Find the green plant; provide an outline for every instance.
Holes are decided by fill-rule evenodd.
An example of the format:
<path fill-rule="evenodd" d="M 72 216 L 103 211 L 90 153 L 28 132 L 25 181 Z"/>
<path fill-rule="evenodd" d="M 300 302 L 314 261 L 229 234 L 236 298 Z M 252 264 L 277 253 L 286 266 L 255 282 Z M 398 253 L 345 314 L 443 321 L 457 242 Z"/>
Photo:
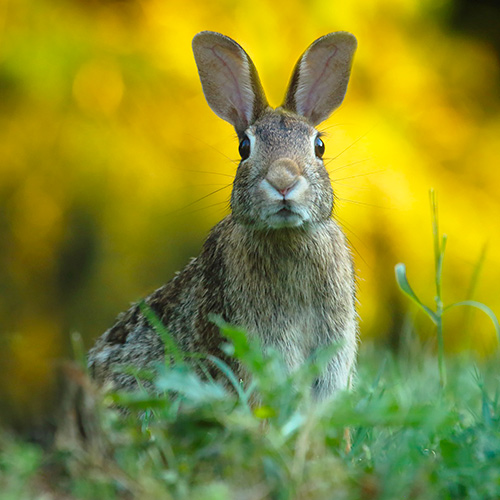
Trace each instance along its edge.
<path fill-rule="evenodd" d="M 437 378 L 436 358 L 415 341 L 397 356 L 365 342 L 360 357 L 355 391 L 338 394 L 335 400 L 313 405 L 306 389 L 318 368 L 312 360 L 299 372 L 284 375 L 278 353 L 266 353 L 241 330 L 217 320 L 228 340 L 226 350 L 245 365 L 248 372 L 248 384 L 241 384 L 227 366 L 227 374 L 239 388 L 233 390 L 201 375 L 191 364 L 171 365 L 169 360 L 157 368 L 157 375 L 148 379 L 156 388 L 155 392 L 115 393 L 102 402 L 101 432 L 106 438 L 105 455 L 96 454 L 84 447 L 45 452 L 29 443 L 6 438 L 5 432 L 0 432 L 0 499 L 47 499 L 54 498 L 115 500 L 129 498 L 224 500 L 234 498 L 340 500 L 410 498 L 414 500 L 462 499 L 491 500 L 500 498 L 500 395 L 498 387 L 498 356 L 491 359 L 478 369 L 467 360 L 455 358 L 448 361 L 449 382 L 444 390 L 432 382 Z M 343 435 L 346 425 L 352 430 L 352 448 L 346 452 Z M 109 405 L 110 401 L 122 408 L 121 412 Z"/>
<path fill-rule="evenodd" d="M 446 371 L 444 355 L 443 326 L 443 317 L 444 313 L 457 306 L 471 306 L 481 310 L 489 316 L 493 323 L 500 340 L 500 325 L 494 313 L 489 307 L 482 303 L 472 300 L 466 300 L 453 303 L 444 307 L 442 297 L 442 278 L 443 264 L 447 238 L 446 234 L 440 236 L 439 231 L 437 202 L 435 193 L 432 188 L 430 191 L 430 203 L 431 207 L 435 265 L 435 282 L 436 292 L 435 299 L 436 309 L 433 310 L 422 302 L 411 287 L 406 276 L 406 266 L 402 263 L 398 263 L 395 267 L 396 280 L 401 290 L 422 310 L 423 310 L 436 326 L 437 330 L 438 352 L 438 360 L 440 383 L 442 387 L 446 387 Z"/>

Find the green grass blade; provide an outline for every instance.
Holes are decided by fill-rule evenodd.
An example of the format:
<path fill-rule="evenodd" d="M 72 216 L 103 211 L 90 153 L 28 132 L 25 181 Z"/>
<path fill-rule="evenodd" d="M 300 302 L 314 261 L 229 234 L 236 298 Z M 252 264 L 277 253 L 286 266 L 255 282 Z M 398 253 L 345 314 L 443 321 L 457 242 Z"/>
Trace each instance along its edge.
<path fill-rule="evenodd" d="M 472 274 L 470 280 L 470 282 L 465 295 L 465 300 L 473 300 L 477 289 L 480 275 L 483 269 L 486 258 L 488 248 L 488 244 L 486 242 L 482 247 L 479 255 L 474 265 Z M 476 309 L 468 307 L 464 309 L 463 322 L 463 331 L 467 336 L 467 332 L 470 332 L 472 323 Z M 470 334 L 468 338 L 471 338 Z"/>
<path fill-rule="evenodd" d="M 436 302 L 437 306 L 436 314 L 439 316 L 442 310 L 442 275 L 444 255 L 447 241 L 447 236 L 445 235 L 440 236 L 439 231 L 438 208 L 435 190 L 431 188 L 429 194 L 431 209 L 432 225 L 435 267 Z"/>
<path fill-rule="evenodd" d="M 432 310 L 422 303 L 415 293 L 412 289 L 407 279 L 406 274 L 406 266 L 402 263 L 398 263 L 395 267 L 396 280 L 401 290 L 417 304 L 418 304 L 420 308 L 426 312 L 426 313 L 435 324 L 437 324 L 437 319 L 436 314 Z"/>
<path fill-rule="evenodd" d="M 248 401 L 247 395 L 243 389 L 242 385 L 236 376 L 231 368 L 224 362 L 220 359 L 212 355 L 208 355 L 207 358 L 219 368 L 222 373 L 226 376 L 235 389 L 242 403 L 246 409 L 250 412 L 250 407 Z"/>
<path fill-rule="evenodd" d="M 474 266 L 469 285 L 466 295 L 466 300 L 472 300 L 478 285 L 480 275 L 484 266 L 488 248 L 488 244 L 486 242 L 482 247 L 478 258 Z"/>
<path fill-rule="evenodd" d="M 81 335 L 77 332 L 73 332 L 71 335 L 71 344 L 73 352 L 73 356 L 78 365 L 87 373 L 87 358 L 86 353 Z"/>
<path fill-rule="evenodd" d="M 482 303 L 476 301 L 470 300 L 466 300 L 449 305 L 445 308 L 443 312 L 444 312 L 454 307 L 459 306 L 469 306 L 474 307 L 482 311 L 489 316 L 494 325 L 497 335 L 500 342 L 500 324 L 495 314 L 489 307 Z"/>
<path fill-rule="evenodd" d="M 429 191 L 429 195 L 431 207 L 432 227 L 433 234 L 434 254 L 435 258 L 436 280 L 439 274 L 438 271 L 441 251 L 439 237 L 439 230 L 438 213 L 435 190 L 432 187 Z"/>
<path fill-rule="evenodd" d="M 144 301 L 139 302 L 139 308 L 144 316 L 154 329 L 163 341 L 165 348 L 165 356 L 167 360 L 171 356 L 177 365 L 183 364 L 184 358 L 182 353 L 175 340 L 150 306 Z"/>
<path fill-rule="evenodd" d="M 441 300 L 442 280 L 443 263 L 445 250 L 447 241 L 447 235 L 443 234 L 441 238 L 440 252 L 437 257 L 436 278 L 436 282 L 437 296 L 439 300 Z"/>

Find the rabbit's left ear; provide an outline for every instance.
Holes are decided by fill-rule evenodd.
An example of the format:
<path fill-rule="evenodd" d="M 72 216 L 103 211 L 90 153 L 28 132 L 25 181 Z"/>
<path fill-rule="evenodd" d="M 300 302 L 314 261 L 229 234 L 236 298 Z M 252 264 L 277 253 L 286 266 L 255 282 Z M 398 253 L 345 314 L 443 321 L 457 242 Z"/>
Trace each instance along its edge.
<path fill-rule="evenodd" d="M 235 128 L 238 134 L 242 134 L 258 117 L 269 106 L 253 62 L 240 45 L 230 38 L 215 32 L 204 31 L 196 35 L 193 40 L 193 50 L 203 89 L 206 99 L 211 108 L 218 116 L 232 124 Z"/>
<path fill-rule="evenodd" d="M 282 107 L 305 117 L 314 125 L 318 124 L 327 119 L 330 115 L 342 102 L 346 92 L 354 54 L 357 46 L 356 38 L 352 34 L 345 32 L 335 32 L 324 36 L 313 42 L 297 62 Z"/>

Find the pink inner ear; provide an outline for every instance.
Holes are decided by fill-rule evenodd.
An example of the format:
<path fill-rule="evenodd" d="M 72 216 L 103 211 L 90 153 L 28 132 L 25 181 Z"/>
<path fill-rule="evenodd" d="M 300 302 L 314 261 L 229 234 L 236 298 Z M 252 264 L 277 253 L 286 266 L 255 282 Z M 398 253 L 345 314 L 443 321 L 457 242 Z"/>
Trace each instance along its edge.
<path fill-rule="evenodd" d="M 338 47 L 334 43 L 327 46 L 317 49 L 311 54 L 306 55 L 301 65 L 307 66 L 305 68 L 301 68 L 303 73 L 299 87 L 296 92 L 297 111 L 304 116 L 311 116 L 319 100 L 327 97 L 332 86 L 332 79 L 335 75 L 330 67 L 333 62 L 338 51 Z"/>
<path fill-rule="evenodd" d="M 220 65 L 223 69 L 219 74 L 221 89 L 221 93 L 226 94 L 238 115 L 248 123 L 251 119 L 253 103 L 253 95 L 248 81 L 250 77 L 248 63 L 237 55 L 226 49 L 222 45 L 217 45 L 210 49 L 214 57 L 218 60 Z"/>

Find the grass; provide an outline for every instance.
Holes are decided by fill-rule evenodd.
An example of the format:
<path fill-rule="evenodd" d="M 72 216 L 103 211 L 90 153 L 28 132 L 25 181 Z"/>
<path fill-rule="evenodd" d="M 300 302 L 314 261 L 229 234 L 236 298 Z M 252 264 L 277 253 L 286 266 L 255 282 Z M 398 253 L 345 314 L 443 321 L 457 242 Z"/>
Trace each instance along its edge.
<path fill-rule="evenodd" d="M 355 390 L 338 394 L 334 400 L 317 404 L 310 399 L 310 384 L 335 350 L 335 346 L 316 357 L 299 371 L 287 377 L 277 352 L 265 352 L 242 331 L 214 318 L 227 340 L 226 351 L 245 365 L 253 381 L 245 388 L 222 361 L 212 358 L 227 378 L 231 389 L 194 372 L 147 306 L 142 311 L 165 340 L 168 362 L 158 367 L 156 375 L 138 373 L 157 389 L 154 395 L 144 391 L 108 394 L 103 400 L 93 394 L 82 371 L 77 372 L 81 397 L 75 398 L 64 422 L 76 422 L 70 432 L 60 433 L 51 451 L 17 439 L 5 432 L 0 435 L 0 499 L 198 499 L 202 500 L 375 499 L 500 499 L 500 390 L 497 354 L 480 364 L 465 356 L 445 359 L 442 341 L 442 316 L 451 306 L 464 305 L 478 307 L 489 315 L 498 329 L 496 318 L 486 306 L 470 300 L 444 307 L 440 293 L 445 240 L 439 236 L 435 198 L 431 195 L 436 264 L 436 310 L 423 305 L 410 287 L 403 265 L 397 266 L 396 277 L 403 292 L 422 308 L 437 327 L 438 357 L 428 345 L 423 347 L 410 327 L 403 335 L 402 348 L 398 355 L 366 343 L 361 350 Z M 344 437 L 347 426 L 351 433 L 350 447 Z M 81 349 L 76 349 L 78 360 L 84 357 Z"/>
<path fill-rule="evenodd" d="M 311 403 L 304 385 L 318 368 L 313 366 L 290 378 L 284 376 L 277 355 L 262 358 L 255 345 L 245 344 L 246 352 L 235 354 L 254 371 L 254 390 L 261 394 L 260 405 L 250 408 L 248 392 L 229 391 L 213 382 L 202 380 L 186 366 L 162 366 L 154 383 L 161 393 L 154 397 L 145 392 L 112 395 L 102 403 L 96 439 L 98 447 L 71 441 L 59 443 L 59 449 L 45 452 L 35 445 L 16 440 L 5 433 L 1 439 L 0 474 L 0 499 L 44 498 L 113 499 L 123 498 L 238 499 L 329 499 L 447 499 L 494 499 L 500 497 L 500 405 L 497 357 L 478 367 L 468 359 L 448 359 L 448 384 L 441 388 L 435 355 L 410 340 L 399 357 L 366 344 L 362 350 L 355 392 L 341 394 L 332 402 L 316 405 Z M 105 407 L 112 401 L 129 409 L 127 416 Z M 352 446 L 347 451 L 344 435 L 346 425 L 351 428 Z"/>
<path fill-rule="evenodd" d="M 406 276 L 406 266 L 401 263 L 396 265 L 395 269 L 396 273 L 396 280 L 402 292 L 406 294 L 431 320 L 436 326 L 436 330 L 438 349 L 438 361 L 440 382 L 443 388 L 447 380 L 444 356 L 443 321 L 443 314 L 454 307 L 470 306 L 480 310 L 490 317 L 499 339 L 500 339 L 500 325 L 494 313 L 489 307 L 482 303 L 470 299 L 450 304 L 445 307 L 443 304 L 442 291 L 442 278 L 443 266 L 447 237 L 445 234 L 441 236 L 439 232 L 437 202 L 435 193 L 432 188 L 430 191 L 430 203 L 431 207 L 434 248 L 435 272 L 435 279 L 436 293 L 435 297 L 436 309 L 434 310 L 424 304 L 418 297 L 411 287 Z M 484 261 L 485 253 L 485 248 L 480 256 L 473 274 L 469 288 L 468 296 L 471 295 L 477 281 L 478 275 Z"/>

